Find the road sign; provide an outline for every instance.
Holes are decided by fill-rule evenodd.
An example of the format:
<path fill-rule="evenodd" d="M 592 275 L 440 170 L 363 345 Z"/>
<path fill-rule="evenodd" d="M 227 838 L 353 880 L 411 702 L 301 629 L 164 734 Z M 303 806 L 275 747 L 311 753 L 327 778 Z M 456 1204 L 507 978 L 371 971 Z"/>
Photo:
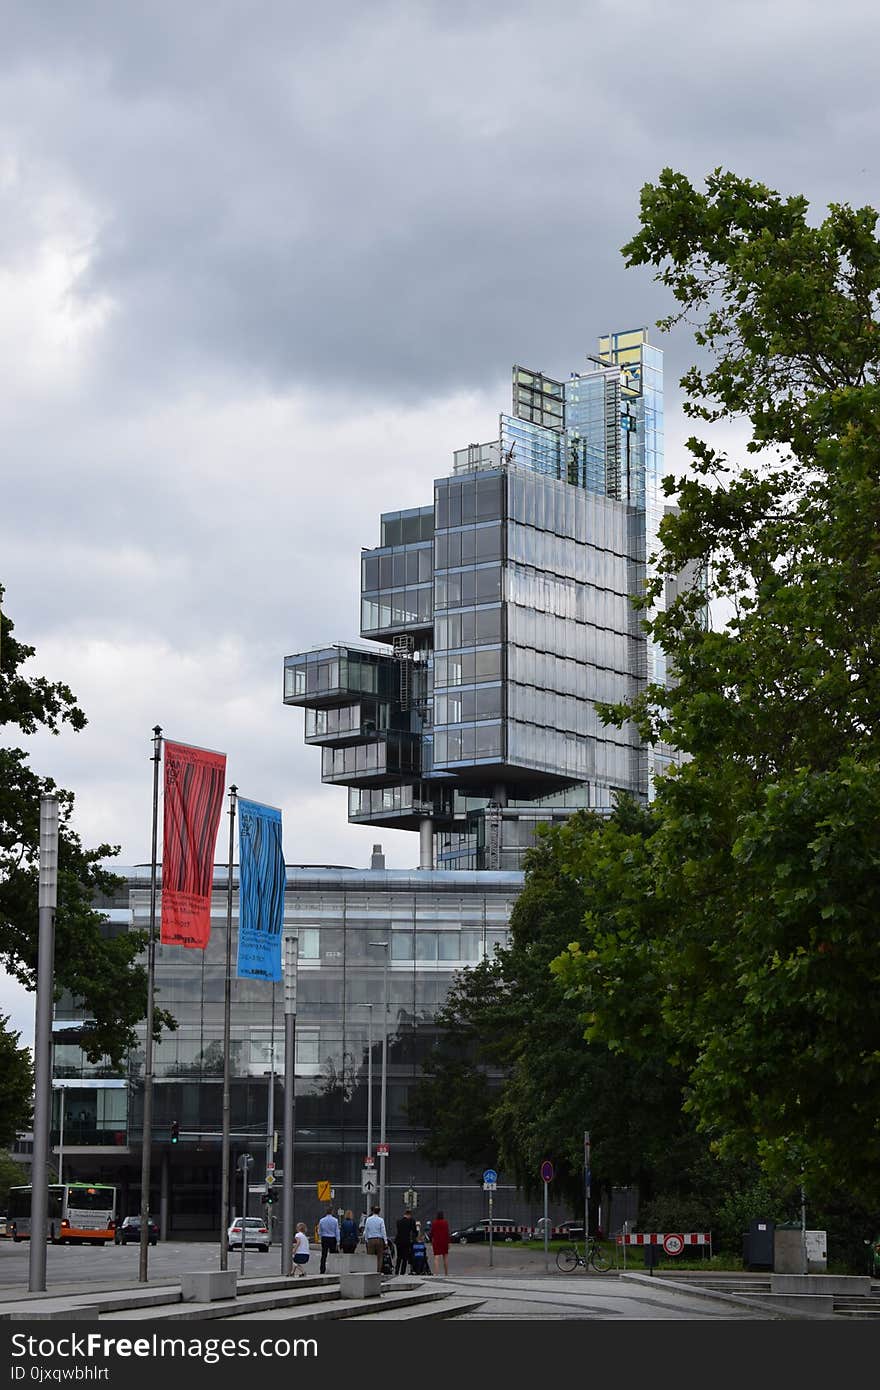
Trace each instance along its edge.
<path fill-rule="evenodd" d="M 375 1160 L 373 1156 L 367 1155 L 364 1160 L 364 1167 L 373 1169 L 375 1165 Z"/>
<path fill-rule="evenodd" d="M 361 1192 L 367 1195 L 371 1195 L 375 1193 L 377 1189 L 377 1180 L 374 1168 L 363 1167 L 362 1171 L 361 1180 Z"/>
<path fill-rule="evenodd" d="M 325 1202 L 330 1200 L 332 1195 L 330 1180 L 319 1180 L 317 1183 L 317 1196 L 319 1201 Z"/>
<path fill-rule="evenodd" d="M 665 1234 L 663 1241 L 663 1248 L 666 1254 L 672 1256 L 676 1256 L 680 1254 L 684 1248 L 684 1237 L 680 1234 Z"/>
<path fill-rule="evenodd" d="M 266 1185 L 270 1186 L 274 1184 L 275 1178 L 273 1173 L 267 1173 L 265 1181 L 266 1181 Z"/>
<path fill-rule="evenodd" d="M 497 1188 L 497 1184 L 494 1182 L 483 1182 L 483 1191 L 494 1192 Z"/>
<path fill-rule="evenodd" d="M 418 1193 L 415 1189 L 411 1188 L 404 1192 L 403 1197 L 405 1206 L 413 1210 L 417 1208 L 418 1204 Z"/>
<path fill-rule="evenodd" d="M 376 1150 L 378 1156 L 388 1156 L 389 1152 L 389 1145 L 386 1143 L 378 1143 Z"/>
<path fill-rule="evenodd" d="M 552 1181 L 554 1176 L 554 1169 L 552 1161 L 548 1160 L 543 1160 L 541 1167 L 541 1177 L 544 1182 L 548 1183 Z"/>
<path fill-rule="evenodd" d="M 493 1169 L 489 1168 L 483 1172 L 483 1182 L 486 1184 L 497 1184 L 498 1173 Z"/>
<path fill-rule="evenodd" d="M 267 1172 L 275 1172 L 275 1165 L 274 1161 L 269 1161 L 266 1165 Z"/>

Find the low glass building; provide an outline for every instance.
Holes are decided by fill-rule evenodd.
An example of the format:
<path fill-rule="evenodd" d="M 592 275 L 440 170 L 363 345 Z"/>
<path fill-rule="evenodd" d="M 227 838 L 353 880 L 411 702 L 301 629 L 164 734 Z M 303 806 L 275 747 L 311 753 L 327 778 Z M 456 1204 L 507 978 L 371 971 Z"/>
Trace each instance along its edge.
<path fill-rule="evenodd" d="M 382 1108 L 382 1037 L 386 1032 L 386 1210 L 390 1219 L 401 1213 L 404 1192 L 415 1189 L 423 1216 L 443 1208 L 454 1223 L 484 1216 L 485 1198 L 479 1183 L 460 1164 L 434 1171 L 416 1152 L 424 1134 L 410 1124 L 405 1105 L 437 1033 L 435 1018 L 457 970 L 476 963 L 506 941 L 510 911 L 523 883 L 519 872 L 412 871 L 293 865 L 288 867 L 283 930 L 298 936 L 294 1185 L 297 1218 L 311 1224 L 320 1212 L 316 1183 L 330 1180 L 336 1206 L 363 1211 L 362 1172 L 367 1154 L 376 1155 Z M 219 1235 L 227 870 L 215 869 L 210 942 L 205 952 L 156 945 L 156 1000 L 179 1021 L 154 1049 L 152 1206 L 165 1237 Z M 125 1074 L 86 1060 L 76 1040 L 85 1018 L 70 999 L 60 1001 L 55 1014 L 53 1150 L 65 1176 L 118 1184 L 123 1214 L 140 1211 L 144 1051 L 132 1052 Z M 265 1213 L 267 1163 L 279 1189 L 284 1168 L 284 1038 L 283 985 L 233 978 L 231 1020 L 231 1154 L 252 1153 L 250 1212 Z M 120 894 L 102 905 L 111 931 L 149 928 L 150 866 L 119 870 L 124 878 Z M 495 1207 L 526 1221 L 537 1216 L 502 1179 Z M 238 874 L 233 875 L 232 948 L 233 973 L 237 954 Z M 234 1183 L 232 1210 L 241 1211 L 241 1182 Z M 268 1208 L 280 1231 L 280 1205 Z M 173 1121 L 178 1122 L 179 1141 L 170 1143 Z M 373 863 L 383 862 L 377 845 Z"/>

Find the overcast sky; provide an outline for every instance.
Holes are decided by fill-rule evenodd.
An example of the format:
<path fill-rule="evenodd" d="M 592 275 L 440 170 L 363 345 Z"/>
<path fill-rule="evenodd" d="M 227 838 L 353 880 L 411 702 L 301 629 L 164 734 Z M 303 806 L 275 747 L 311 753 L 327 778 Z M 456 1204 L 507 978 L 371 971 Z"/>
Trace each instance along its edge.
<path fill-rule="evenodd" d="M 698 3 L 693 0 L 568 0 L 303 4 L 296 0 L 76 0 L 0 0 L 0 577 L 18 638 L 38 648 L 32 670 L 70 683 L 91 721 L 83 734 L 29 740 L 33 766 L 77 793 L 76 826 L 86 843 L 119 843 L 122 865 L 149 859 L 152 725 L 171 738 L 223 750 L 242 794 L 282 807 L 287 862 L 367 865 L 373 841 L 382 841 L 390 868 L 418 864 L 418 836 L 347 825 L 345 790 L 320 785 L 318 752 L 302 745 L 302 713 L 281 705 L 283 656 L 358 634 L 359 548 L 377 544 L 379 511 L 427 504 L 456 447 L 495 437 L 514 361 L 563 376 L 582 367 L 600 332 L 652 324 L 671 304 L 646 271 L 625 270 L 619 248 L 637 229 L 639 189 L 669 165 L 699 180 L 718 165 L 813 200 L 817 218 L 829 200 L 880 206 L 877 59 L 880 19 L 871 0 Z M 676 382 L 691 358 L 688 338 L 652 339 L 667 350 L 667 465 L 675 472 L 687 433 Z M 0 979 L 0 1007 L 31 1041 L 34 1000 Z"/>

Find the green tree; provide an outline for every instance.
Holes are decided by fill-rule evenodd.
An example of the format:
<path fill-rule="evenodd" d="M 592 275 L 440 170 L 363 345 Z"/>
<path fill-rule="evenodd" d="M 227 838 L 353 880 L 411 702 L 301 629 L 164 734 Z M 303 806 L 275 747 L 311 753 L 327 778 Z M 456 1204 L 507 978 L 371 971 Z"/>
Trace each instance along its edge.
<path fill-rule="evenodd" d="M 20 1033 L 9 1030 L 9 1016 L 0 1015 L 0 1151 L 9 1147 L 14 1140 L 17 1130 L 30 1126 L 32 1087 L 33 1082 L 31 1056 L 28 1049 L 19 1046 Z"/>
<path fill-rule="evenodd" d="M 878 899 L 880 856 L 880 546 L 880 345 L 877 330 L 880 260 L 875 210 L 833 205 L 823 222 L 810 222 L 807 202 L 716 170 L 702 192 L 668 169 L 642 193 L 641 230 L 623 250 L 630 265 L 652 265 L 679 303 L 666 325 L 688 320 L 710 365 L 686 373 L 687 412 L 704 422 L 740 418 L 750 424 L 749 461 L 737 464 L 702 440 L 689 440 L 693 477 L 663 484 L 679 510 L 663 521 L 657 579 L 642 600 L 647 628 L 666 653 L 676 679 L 669 689 L 652 684 L 635 703 L 603 711 L 615 723 L 634 717 L 645 736 L 677 746 L 687 760 L 678 772 L 660 780 L 644 861 L 626 874 L 627 885 L 665 908 L 638 924 L 606 910 L 591 939 L 562 955 L 553 967 L 581 1004 L 591 1039 L 613 1038 L 633 1056 L 658 1049 L 686 1071 L 686 1106 L 719 1151 L 760 1165 L 782 1189 L 802 1179 L 817 1198 L 843 1187 L 869 1204 L 880 1202 L 880 1053 Z M 628 1028 L 627 972 L 634 970 L 660 1004 L 652 1028 Z M 688 568 L 706 575 L 706 585 L 658 611 L 664 580 Z M 731 615 L 719 631 L 704 622 L 704 601 L 715 600 Z"/>
<path fill-rule="evenodd" d="M 105 1056 L 119 1064 L 136 1039 L 134 1025 L 146 1015 L 146 969 L 134 961 L 145 945 L 145 934 L 136 932 L 110 937 L 102 930 L 102 916 L 91 907 L 98 895 L 108 895 L 119 880 L 102 867 L 100 861 L 119 852 L 107 843 L 87 850 L 72 827 L 74 795 L 33 771 L 23 750 L 9 746 L 0 748 L 0 965 L 29 989 L 35 989 L 38 936 L 39 812 L 41 796 L 52 792 L 59 800 L 58 902 L 55 920 L 55 991 L 68 991 L 83 1004 L 94 1024 L 83 1035 L 83 1049 L 92 1062 Z M 0 613 L 0 727 L 30 735 L 43 728 L 58 736 L 64 726 L 78 732 L 87 720 L 68 685 L 25 674 L 23 667 L 36 652 L 13 637 L 14 625 L 6 613 Z M 16 1073 L 19 1098 L 30 1085 L 25 1051 L 14 1047 L 7 1032 L 0 1040 L 9 1068 Z M 30 1099 L 8 1116 L 15 1127 L 27 1124 Z M 157 1037 L 162 1026 L 175 1027 L 173 1016 L 158 1008 L 153 1015 Z"/>
<path fill-rule="evenodd" d="M 9 1192 L 9 1187 L 23 1185 L 28 1181 L 28 1172 L 22 1165 L 14 1160 L 6 1150 L 0 1148 L 0 1209 L 6 1210 Z"/>
<path fill-rule="evenodd" d="M 637 1183 L 644 1193 L 673 1180 L 706 1149 L 681 1111 L 682 1076 L 660 1056 L 630 1056 L 613 1040 L 584 1049 L 580 1003 L 564 996 L 548 965 L 564 946 L 600 916 L 599 901 L 619 909 L 620 861 L 640 858 L 652 816 L 624 798 L 607 825 L 600 817 L 584 813 L 542 835 L 528 855 L 524 887 L 511 914 L 509 946 L 473 969 L 460 973 L 438 1020 L 444 1032 L 410 1105 L 411 1118 L 432 1130 L 424 1151 L 437 1164 L 463 1158 L 475 1174 L 491 1164 L 534 1196 L 541 1192 L 540 1164 L 550 1157 L 556 1170 L 553 1193 L 579 1210 L 583 1200 L 583 1134 L 591 1131 L 594 1196 L 602 1186 Z M 656 1011 L 656 1000 L 640 995 L 633 981 L 631 1018 Z M 632 894 L 635 912 L 642 912 L 642 901 Z"/>

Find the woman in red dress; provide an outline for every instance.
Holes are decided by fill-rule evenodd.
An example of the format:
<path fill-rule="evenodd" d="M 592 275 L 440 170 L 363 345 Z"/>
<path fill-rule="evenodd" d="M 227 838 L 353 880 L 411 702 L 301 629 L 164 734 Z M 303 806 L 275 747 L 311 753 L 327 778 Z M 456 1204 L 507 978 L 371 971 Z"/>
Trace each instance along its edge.
<path fill-rule="evenodd" d="M 450 1240 L 450 1231 L 449 1224 L 442 1211 L 438 1211 L 436 1216 L 431 1225 L 430 1239 L 433 1252 L 435 1257 L 442 1257 L 443 1262 L 444 1274 L 448 1276 L 448 1256 Z"/>

